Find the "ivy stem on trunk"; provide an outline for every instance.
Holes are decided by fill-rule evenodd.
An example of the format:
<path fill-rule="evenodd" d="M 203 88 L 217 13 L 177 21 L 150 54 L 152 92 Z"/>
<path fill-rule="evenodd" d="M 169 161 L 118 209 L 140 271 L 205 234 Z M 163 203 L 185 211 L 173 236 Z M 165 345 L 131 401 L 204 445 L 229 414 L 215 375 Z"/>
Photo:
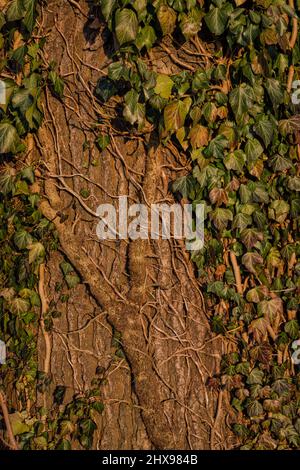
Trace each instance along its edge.
<path fill-rule="evenodd" d="M 243 289 L 241 275 L 240 270 L 235 253 L 232 251 L 230 251 L 230 259 L 233 267 L 235 279 L 236 281 L 237 292 L 242 295 L 243 295 Z"/>

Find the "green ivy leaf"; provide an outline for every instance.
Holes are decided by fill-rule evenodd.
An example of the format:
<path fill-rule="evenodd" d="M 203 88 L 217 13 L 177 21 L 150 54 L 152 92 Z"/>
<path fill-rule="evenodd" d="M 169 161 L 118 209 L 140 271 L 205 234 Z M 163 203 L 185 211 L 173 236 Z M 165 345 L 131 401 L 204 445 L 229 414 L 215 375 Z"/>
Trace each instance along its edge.
<path fill-rule="evenodd" d="M 157 17 L 162 31 L 163 35 L 171 34 L 174 30 L 176 25 L 177 17 L 176 12 L 171 8 L 166 5 L 161 5 L 163 6 L 160 6 L 157 13 Z"/>
<path fill-rule="evenodd" d="M 133 10 L 127 9 L 126 8 L 122 10 L 117 10 L 115 17 L 116 26 L 115 27 L 116 34 L 118 41 L 121 46 L 124 44 L 135 40 L 137 35 L 138 29 L 138 20 L 136 15 Z"/>
<path fill-rule="evenodd" d="M 133 126 L 136 122 L 141 129 L 145 121 L 145 105 L 138 102 L 139 98 L 139 94 L 134 90 L 130 90 L 125 96 L 125 106 L 123 112 L 124 118 Z"/>
<path fill-rule="evenodd" d="M 19 20 L 23 18 L 25 14 L 25 9 L 24 0 L 12 0 L 7 10 L 6 15 L 7 21 L 15 21 Z"/>
<path fill-rule="evenodd" d="M 174 85 L 174 83 L 172 79 L 167 75 L 159 74 L 157 77 L 156 81 L 156 85 L 154 89 L 155 93 L 161 96 L 162 98 L 169 99 L 172 93 L 172 89 Z"/>
<path fill-rule="evenodd" d="M 245 152 L 247 159 L 247 163 L 251 164 L 256 162 L 258 159 L 263 153 L 263 148 L 259 141 L 258 140 L 254 138 L 250 138 L 249 140 L 248 138 L 245 148 Z"/>
<path fill-rule="evenodd" d="M 15 244 L 20 250 L 25 249 L 32 243 L 32 236 L 25 230 L 20 230 L 14 234 L 14 242 Z"/>
<path fill-rule="evenodd" d="M 24 0 L 26 11 L 23 21 L 23 22 L 29 33 L 31 33 L 33 30 L 35 24 L 36 16 L 36 6 L 37 0 Z"/>
<path fill-rule="evenodd" d="M 28 300 L 26 299 L 20 298 L 18 297 L 9 302 L 9 306 L 10 310 L 13 314 L 18 315 L 25 313 L 30 309 L 30 304 Z"/>
<path fill-rule="evenodd" d="M 232 109 L 238 122 L 242 119 L 244 115 L 248 113 L 249 109 L 253 104 L 255 98 L 253 90 L 250 86 L 244 83 L 232 90 L 229 97 L 229 101 Z"/>
<path fill-rule="evenodd" d="M 219 35 L 223 34 L 226 28 L 228 17 L 227 13 L 221 8 L 217 7 L 212 7 L 209 12 L 205 17 L 205 21 L 210 31 L 214 34 Z"/>
<path fill-rule="evenodd" d="M 274 107 L 278 107 L 283 101 L 284 95 L 279 81 L 275 79 L 269 78 L 267 78 L 264 84 L 265 87 L 268 93 L 270 99 Z"/>
<path fill-rule="evenodd" d="M 255 384 L 259 384 L 262 385 L 263 383 L 264 376 L 264 372 L 257 368 L 254 368 L 250 373 L 247 379 L 247 384 L 251 385 Z"/>
<path fill-rule="evenodd" d="M 269 120 L 268 117 L 263 115 L 258 118 L 258 122 L 254 125 L 254 132 L 261 138 L 264 143 L 265 147 L 269 146 L 272 140 L 274 133 L 275 127 L 272 121 Z"/>
<path fill-rule="evenodd" d="M 290 210 L 290 206 L 289 205 L 286 201 L 282 200 L 274 200 L 270 205 L 268 211 L 269 218 L 273 219 L 279 223 L 283 223 L 286 219 L 288 215 Z"/>
<path fill-rule="evenodd" d="M 60 98 L 64 97 L 63 96 L 64 90 L 64 81 L 55 71 L 52 71 L 48 74 L 48 78 L 52 86 L 52 89 L 55 95 L 56 95 Z"/>
<path fill-rule="evenodd" d="M 116 0 L 100 0 L 99 2 L 101 9 L 101 11 L 106 21 L 108 21 L 110 18 L 116 4 L 117 3 Z"/>
<path fill-rule="evenodd" d="M 284 329 L 285 332 L 289 335 L 291 339 L 297 339 L 299 335 L 299 324 L 297 320 L 295 319 L 293 320 L 291 320 L 285 324 Z"/>
<path fill-rule="evenodd" d="M 111 136 L 102 134 L 103 135 L 98 136 L 98 138 L 96 140 L 96 144 L 100 151 L 101 151 L 105 150 L 110 143 L 110 137 Z"/>
<path fill-rule="evenodd" d="M 178 178 L 172 185 L 172 190 L 174 193 L 179 192 L 183 198 L 188 199 L 190 192 L 192 189 L 194 185 L 194 181 L 192 177 L 190 176 L 185 176 Z"/>
<path fill-rule="evenodd" d="M 15 154 L 23 150 L 24 148 L 17 132 L 16 128 L 12 125 L 8 123 L 0 123 L 0 154 L 12 153 Z"/>
<path fill-rule="evenodd" d="M 66 276 L 65 274 L 65 279 L 70 290 L 76 287 L 80 282 L 80 278 L 75 274 L 67 274 Z"/>
<path fill-rule="evenodd" d="M 153 27 L 149 25 L 147 25 L 141 29 L 140 30 L 137 36 L 135 44 L 140 51 L 144 46 L 148 50 L 152 48 L 157 38 L 155 31 Z"/>
<path fill-rule="evenodd" d="M 233 220 L 233 215 L 232 213 L 229 209 L 217 208 L 212 212 L 210 213 L 210 217 L 213 223 L 217 229 L 221 231 L 225 229 L 227 226 L 229 222 Z"/>
<path fill-rule="evenodd" d="M 222 159 L 224 154 L 224 149 L 228 147 L 228 140 L 222 135 L 218 135 L 218 136 L 211 140 L 206 150 L 205 149 L 205 154 L 208 156 L 212 156 L 216 158 Z"/>
<path fill-rule="evenodd" d="M 68 451 L 66 450 L 71 450 L 71 445 L 70 441 L 66 439 L 61 439 L 63 440 L 60 440 L 56 447 L 57 450 L 63 450 Z"/>
<path fill-rule="evenodd" d="M 263 415 L 263 407 L 259 401 L 257 400 L 253 400 L 248 404 L 247 409 L 248 416 L 251 418 L 257 417 Z"/>
<path fill-rule="evenodd" d="M 246 156 L 244 152 L 240 150 L 236 150 L 236 151 L 230 153 L 226 155 L 224 159 L 224 163 L 225 167 L 229 170 L 233 170 L 239 173 L 243 172 L 243 168 L 245 164 L 246 160 Z"/>

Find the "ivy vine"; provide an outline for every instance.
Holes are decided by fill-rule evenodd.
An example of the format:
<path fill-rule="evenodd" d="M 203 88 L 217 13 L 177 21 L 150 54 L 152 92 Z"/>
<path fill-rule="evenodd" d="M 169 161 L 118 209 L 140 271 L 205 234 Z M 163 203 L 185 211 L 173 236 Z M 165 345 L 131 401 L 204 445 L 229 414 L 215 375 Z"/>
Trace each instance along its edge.
<path fill-rule="evenodd" d="M 95 94 L 103 103 L 118 95 L 123 99 L 123 115 L 129 130 L 134 128 L 140 133 L 156 128 L 163 146 L 171 142 L 179 151 L 189 155 L 193 165 L 192 173 L 173 182 L 173 192 L 194 204 L 202 203 L 205 207 L 205 247 L 192 255 L 205 296 L 213 330 L 218 334 L 223 334 L 236 344 L 236 349 L 222 359 L 222 374 L 211 381 L 210 386 L 229 390 L 236 418 L 233 429 L 241 439 L 243 449 L 274 449 L 297 448 L 300 444 L 300 394 L 299 367 L 291 359 L 299 332 L 297 313 L 299 298 L 299 241 L 300 179 L 299 175 L 300 135 L 299 105 L 292 103 L 293 82 L 300 76 L 300 57 L 298 23 L 299 2 L 279 0 L 212 0 L 158 0 L 152 1 L 94 0 L 95 9 L 99 8 L 117 47 L 107 77 L 100 78 Z M 197 63 L 180 63 L 181 72 L 176 74 L 160 74 L 148 66 L 149 53 L 160 45 L 178 65 L 168 45 L 171 40 L 177 49 L 188 44 L 196 46 Z"/>
<path fill-rule="evenodd" d="M 8 441 L 1 439 L 0 448 L 44 449 L 58 449 L 69 450 L 77 440 L 84 449 L 92 448 L 97 413 L 102 413 L 103 407 L 99 385 L 105 381 L 104 371 L 97 371 L 90 388 L 84 395 L 76 394 L 71 402 L 63 405 L 66 389 L 63 385 L 57 385 L 53 395 L 53 405 L 50 410 L 42 406 L 37 406 L 37 394 L 48 394 L 52 378 L 49 370 L 39 370 L 37 347 L 38 331 L 42 323 L 44 335 L 48 334 L 58 313 L 51 303 L 41 316 L 42 305 L 39 287 L 41 268 L 52 250 L 56 250 L 59 244 L 54 224 L 43 217 L 39 207 L 40 197 L 36 177 L 39 161 L 29 165 L 24 162 L 32 149 L 33 135 L 42 124 L 43 114 L 41 103 L 43 91 L 46 85 L 59 100 L 63 93 L 64 83 L 55 70 L 55 63 L 46 66 L 41 53 L 46 40 L 34 35 L 39 5 L 43 2 L 36 0 L 10 0 L 0 15 L 0 68 L 1 90 L 5 97 L 5 103 L 0 104 L 0 162 L 1 166 L 0 183 L 0 338 L 6 345 L 7 361 L 0 366 L 0 382 L 1 428 L 6 430 Z M 67 287 L 73 289 L 80 280 L 68 263 L 62 263 L 61 268 Z"/>

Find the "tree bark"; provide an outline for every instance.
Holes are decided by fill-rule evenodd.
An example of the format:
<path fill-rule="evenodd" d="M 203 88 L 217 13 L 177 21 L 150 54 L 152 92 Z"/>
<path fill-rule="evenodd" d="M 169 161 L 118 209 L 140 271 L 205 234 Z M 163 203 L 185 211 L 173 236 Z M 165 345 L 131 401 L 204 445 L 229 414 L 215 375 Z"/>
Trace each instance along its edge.
<path fill-rule="evenodd" d="M 104 26 L 95 31 L 89 28 L 87 1 L 78 1 L 78 8 L 64 0 L 49 0 L 43 12 L 40 32 L 48 35 L 44 56 L 45 62 L 55 61 L 66 82 L 64 101 L 59 101 L 46 92 L 44 105 L 45 122 L 36 139 L 36 152 L 42 163 L 41 190 L 44 195 L 41 210 L 57 227 L 61 252 L 51 256 L 46 269 L 47 298 L 55 300 L 63 316 L 55 320 L 52 334 L 51 369 L 53 385 L 62 384 L 68 387 L 67 400 L 73 393 L 87 390 L 99 364 L 105 371 L 106 382 L 101 388 L 105 405 L 103 417 L 99 421 L 94 447 L 100 449 L 221 449 L 230 447 L 231 434 L 225 424 L 227 405 L 226 395 L 208 387 L 207 380 L 218 372 L 223 343 L 211 333 L 200 288 L 184 244 L 176 240 L 99 241 L 96 236 L 96 208 L 103 203 L 110 203 L 118 207 L 118 196 L 127 195 L 130 203 L 174 202 L 167 183 L 188 172 L 189 163 L 184 155 L 179 155 L 175 150 L 159 146 L 152 135 L 130 135 L 117 128 L 110 107 L 101 107 L 93 95 L 94 87 L 110 62 L 111 44 L 107 43 Z M 68 303 L 62 303 L 55 286 L 60 278 L 59 263 L 65 258 L 74 266 L 83 282 L 72 291 Z M 112 142 L 109 148 L 100 154 L 94 143 L 98 130 L 99 114 L 108 124 Z M 116 360 L 111 342 L 115 330 L 119 332 L 125 358 Z M 44 353 L 42 333 L 39 343 L 41 365 Z M 82 197 L 82 189 L 89 189 L 89 198 Z"/>

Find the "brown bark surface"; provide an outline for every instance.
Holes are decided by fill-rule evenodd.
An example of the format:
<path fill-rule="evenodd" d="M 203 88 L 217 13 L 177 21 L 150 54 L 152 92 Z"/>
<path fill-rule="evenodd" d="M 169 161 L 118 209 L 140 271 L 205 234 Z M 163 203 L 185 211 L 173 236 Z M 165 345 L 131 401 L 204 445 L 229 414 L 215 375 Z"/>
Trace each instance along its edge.
<path fill-rule="evenodd" d="M 111 203 L 118 207 L 118 196 L 129 195 L 129 203 L 174 202 L 167 183 L 188 172 L 189 164 L 184 155 L 157 145 L 151 133 L 143 136 L 131 135 L 116 129 L 112 108 L 99 106 L 93 94 L 97 81 L 106 70 L 112 49 L 103 26 L 96 30 L 89 28 L 87 2 L 70 2 L 63 0 L 49 0 L 43 12 L 41 32 L 48 35 L 44 58 L 47 62 L 55 61 L 66 83 L 63 103 L 47 94 L 44 104 L 46 119 L 36 141 L 41 162 L 45 196 L 41 209 L 56 225 L 61 245 L 61 254 L 53 254 L 47 265 L 47 296 L 56 299 L 63 316 L 55 320 L 52 335 L 51 368 L 54 386 L 61 383 L 69 388 L 66 399 L 89 388 L 97 366 L 104 367 L 106 381 L 101 387 L 105 408 L 94 444 L 97 449 L 222 449 L 230 446 L 229 435 L 226 425 L 226 396 L 209 388 L 206 381 L 218 371 L 222 350 L 222 342 L 211 334 L 200 287 L 195 276 L 193 265 L 182 243 L 177 240 L 100 242 L 96 235 L 96 208 L 103 203 Z M 83 282 L 72 291 L 68 302 L 60 304 L 55 287 L 60 278 L 59 264 L 64 257 L 75 267 Z M 110 125 L 112 146 L 100 155 L 94 143 L 99 115 Z M 116 358 L 111 338 L 116 330 L 120 333 L 125 358 Z M 154 57 L 151 62 L 157 67 L 169 67 Z M 85 200 L 80 193 L 83 188 L 91 192 Z M 40 356 L 43 361 L 43 337 L 40 341 Z M 97 159 L 98 165 L 91 164 Z"/>

